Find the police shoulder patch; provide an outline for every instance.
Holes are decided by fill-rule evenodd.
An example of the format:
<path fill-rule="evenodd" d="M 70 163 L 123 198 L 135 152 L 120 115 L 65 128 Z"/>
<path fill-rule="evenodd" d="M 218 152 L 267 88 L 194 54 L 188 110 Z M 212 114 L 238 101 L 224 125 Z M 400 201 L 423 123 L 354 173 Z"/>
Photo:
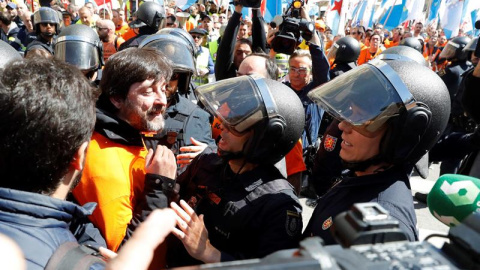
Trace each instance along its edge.
<path fill-rule="evenodd" d="M 325 230 L 329 229 L 333 223 L 332 217 L 331 216 L 325 220 L 322 225 L 322 229 Z"/>
<path fill-rule="evenodd" d="M 286 221 L 285 225 L 286 231 L 289 236 L 294 236 L 300 233 L 302 229 L 301 224 L 301 218 L 299 213 L 292 211 L 287 210 Z"/>
<path fill-rule="evenodd" d="M 338 138 L 332 136 L 327 134 L 324 140 L 324 147 L 326 151 L 330 152 L 334 150 L 337 142 Z"/>

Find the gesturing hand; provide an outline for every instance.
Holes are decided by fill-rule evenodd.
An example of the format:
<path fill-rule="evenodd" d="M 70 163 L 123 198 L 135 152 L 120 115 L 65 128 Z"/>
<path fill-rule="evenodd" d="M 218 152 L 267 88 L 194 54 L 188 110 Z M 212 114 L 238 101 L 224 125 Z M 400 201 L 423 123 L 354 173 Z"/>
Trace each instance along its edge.
<path fill-rule="evenodd" d="M 174 210 L 178 217 L 177 221 L 177 225 L 180 229 L 175 228 L 173 231 L 174 235 L 181 240 L 189 254 L 193 257 L 206 263 L 220 262 L 221 252 L 211 245 L 208 236 L 208 232 L 204 224 L 203 215 L 198 216 L 190 206 L 182 199 L 180 202 L 181 207 L 172 201 L 171 208 Z"/>
<path fill-rule="evenodd" d="M 192 136 L 190 141 L 194 144 L 190 146 L 185 146 L 180 148 L 180 152 L 185 152 L 177 155 L 177 163 L 182 165 L 182 167 L 186 165 L 191 163 L 191 161 L 205 149 L 208 145 L 199 141 L 195 140 Z"/>

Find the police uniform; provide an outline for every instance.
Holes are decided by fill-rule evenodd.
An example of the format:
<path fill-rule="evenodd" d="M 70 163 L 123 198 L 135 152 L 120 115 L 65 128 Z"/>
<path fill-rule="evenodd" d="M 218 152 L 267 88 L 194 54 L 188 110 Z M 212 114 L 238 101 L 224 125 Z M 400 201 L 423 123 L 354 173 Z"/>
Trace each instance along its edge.
<path fill-rule="evenodd" d="M 38 48 L 43 49 L 48 52 L 52 55 L 54 55 L 54 48 L 56 41 L 56 37 L 55 35 L 52 41 L 53 42 L 48 42 L 44 39 L 43 39 L 41 35 L 38 35 L 36 39 L 29 43 L 25 51 L 25 56 L 31 49 Z"/>
<path fill-rule="evenodd" d="M 467 61 L 455 61 L 445 68 L 444 72 L 441 73 L 440 76 L 449 90 L 451 100 L 453 100 L 460 86 L 462 79 L 462 74 L 473 66 L 472 65 L 471 63 Z"/>
<path fill-rule="evenodd" d="M 252 170 L 241 174 L 236 174 L 231 171 L 228 163 L 224 161 L 215 153 L 206 154 L 201 153 L 191 164 L 184 173 L 177 178 L 177 182 L 181 184 L 181 197 L 193 207 L 198 215 L 203 214 L 205 224 L 211 244 L 221 252 L 221 261 L 225 261 L 263 257 L 275 251 L 297 247 L 300 239 L 302 229 L 301 206 L 298 199 L 294 193 L 293 188 L 281 175 L 273 165 L 260 165 Z M 181 262 L 185 262 L 187 258 L 177 258 Z"/>
<path fill-rule="evenodd" d="M 165 126 L 159 135 L 159 144 L 166 146 L 174 152 L 174 154 L 178 154 L 180 147 L 192 145 L 190 138 L 191 137 L 206 144 L 214 146 L 215 142 L 212 137 L 212 132 L 209 119 L 210 115 L 205 111 L 187 99 L 181 96 L 178 96 L 178 101 L 174 104 L 169 106 L 166 110 Z"/>
<path fill-rule="evenodd" d="M 408 173 L 399 167 L 393 167 L 384 171 L 373 174 L 358 177 L 350 175 L 339 178 L 335 186 L 320 199 L 304 232 L 304 237 L 315 236 L 320 236 L 324 241 L 326 245 L 337 244 L 330 231 L 334 218 L 339 214 L 350 209 L 354 203 L 369 202 L 377 202 L 388 211 L 392 217 L 399 221 L 399 225 L 410 241 L 414 241 L 418 240 L 418 233 L 416 229 L 416 219 L 409 182 Z"/>

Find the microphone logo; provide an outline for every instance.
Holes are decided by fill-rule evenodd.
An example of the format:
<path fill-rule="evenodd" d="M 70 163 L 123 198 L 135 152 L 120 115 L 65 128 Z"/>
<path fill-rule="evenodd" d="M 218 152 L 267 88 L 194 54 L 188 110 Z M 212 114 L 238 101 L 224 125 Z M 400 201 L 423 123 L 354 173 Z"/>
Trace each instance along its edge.
<path fill-rule="evenodd" d="M 469 205 L 475 202 L 480 192 L 480 189 L 472 182 L 468 180 L 461 181 L 455 182 L 451 184 L 446 181 L 442 184 L 440 188 L 455 206 Z"/>

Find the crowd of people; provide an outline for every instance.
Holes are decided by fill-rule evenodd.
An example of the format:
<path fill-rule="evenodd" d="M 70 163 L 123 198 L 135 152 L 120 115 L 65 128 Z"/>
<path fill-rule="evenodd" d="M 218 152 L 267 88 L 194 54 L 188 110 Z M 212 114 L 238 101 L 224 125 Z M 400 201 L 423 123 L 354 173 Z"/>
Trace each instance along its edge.
<path fill-rule="evenodd" d="M 311 32 L 297 37 L 289 55 L 275 52 L 273 44 L 283 26 L 265 22 L 259 9 L 252 9 L 252 17 L 244 16 L 242 3 L 236 2 L 232 10 L 219 7 L 213 2 L 192 5 L 185 11 L 172 4 L 163 6 L 151 1 L 141 3 L 136 10 L 98 8 L 94 1 L 81 6 L 53 1 L 43 6 L 23 2 L 0 2 L 0 175 L 0 232 L 14 241 L 1 241 L 11 246 L 12 269 L 54 269 L 62 262 L 81 263 L 81 269 L 156 269 L 263 257 L 276 251 L 298 247 L 300 240 L 319 235 L 328 246 L 337 243 L 330 231 L 336 216 L 358 202 L 377 202 L 397 221 L 407 240 L 418 241 L 418 232 L 409 180 L 413 170 L 425 171 L 423 159 L 442 163 L 441 173 L 469 173 L 462 160 L 480 147 L 476 126 L 478 118 L 470 97 L 480 78 L 478 59 L 474 52 L 478 39 L 461 34 L 448 40 L 440 29 L 417 22 L 410 28 L 403 25 L 389 31 L 378 24 L 372 29 L 359 26 L 345 28 L 346 36 L 334 36 L 322 19 L 311 19 L 306 6 L 298 10 L 299 17 L 310 26 Z M 304 227 L 299 195 L 312 197 L 313 215 Z M 71 257 L 69 250 L 81 250 Z"/>

